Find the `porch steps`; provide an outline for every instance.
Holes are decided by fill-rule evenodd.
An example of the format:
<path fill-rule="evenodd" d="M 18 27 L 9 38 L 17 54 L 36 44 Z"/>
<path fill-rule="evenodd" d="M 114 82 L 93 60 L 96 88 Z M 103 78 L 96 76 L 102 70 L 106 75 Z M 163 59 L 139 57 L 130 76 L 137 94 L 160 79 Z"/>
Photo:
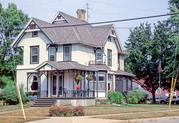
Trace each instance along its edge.
<path fill-rule="evenodd" d="M 49 107 L 55 103 L 57 99 L 55 98 L 39 98 L 35 100 L 35 103 L 30 107 Z"/>

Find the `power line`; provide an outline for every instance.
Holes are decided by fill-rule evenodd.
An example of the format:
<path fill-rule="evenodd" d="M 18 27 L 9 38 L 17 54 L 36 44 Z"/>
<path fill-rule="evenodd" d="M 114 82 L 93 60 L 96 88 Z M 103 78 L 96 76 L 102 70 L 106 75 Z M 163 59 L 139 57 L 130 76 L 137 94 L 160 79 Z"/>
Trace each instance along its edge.
<path fill-rule="evenodd" d="M 64 27 L 79 26 L 93 25 L 106 24 L 111 23 L 124 22 L 129 21 L 140 20 L 144 19 L 155 18 L 169 16 L 175 15 L 179 14 L 179 13 L 168 13 L 166 14 L 162 14 L 149 16 L 137 17 L 133 18 L 121 19 L 117 20 L 105 21 L 97 22 L 89 23 L 79 24 L 65 25 L 61 25 L 57 26 L 59 25 L 52 26 L 48 26 L 40 27 L 41 29 L 44 28 L 53 28 Z"/>
<path fill-rule="evenodd" d="M 131 18 L 121 19 L 106 21 L 96 22 L 90 23 L 76 24 L 61 25 L 57 25 L 47 26 L 39 27 L 40 29 L 49 28 L 56 28 L 63 27 L 82 26 L 93 25 L 108 24 L 122 22 L 130 21 L 141 20 L 145 19 L 156 18 L 168 16 L 171 16 L 179 14 L 179 13 L 166 13 L 168 14 L 163 14 L 155 15 L 147 16 L 137 17 Z M 25 29 L 26 31 L 26 28 L 16 28 L 19 29 Z M 120 28 L 119 26 L 118 28 Z"/>

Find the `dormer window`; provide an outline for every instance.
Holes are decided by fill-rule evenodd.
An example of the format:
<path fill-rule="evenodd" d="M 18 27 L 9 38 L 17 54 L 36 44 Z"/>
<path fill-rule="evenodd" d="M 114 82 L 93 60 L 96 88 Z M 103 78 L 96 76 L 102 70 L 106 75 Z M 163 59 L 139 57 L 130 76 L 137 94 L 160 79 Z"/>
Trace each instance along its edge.
<path fill-rule="evenodd" d="M 103 62 L 103 53 L 101 48 L 97 48 L 96 51 L 96 64 L 102 64 Z"/>
<path fill-rule="evenodd" d="M 38 37 L 38 31 L 33 31 L 32 33 L 32 37 Z"/>

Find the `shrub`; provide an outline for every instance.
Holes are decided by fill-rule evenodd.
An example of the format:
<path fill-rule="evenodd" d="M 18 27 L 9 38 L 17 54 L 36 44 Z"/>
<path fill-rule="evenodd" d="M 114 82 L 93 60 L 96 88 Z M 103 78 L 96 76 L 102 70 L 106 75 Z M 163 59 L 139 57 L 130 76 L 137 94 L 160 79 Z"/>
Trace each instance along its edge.
<path fill-rule="evenodd" d="M 63 105 L 57 106 L 58 105 L 54 105 L 50 107 L 49 111 L 49 115 L 52 116 L 57 116 L 61 117 L 66 116 L 83 116 L 85 112 L 84 111 L 84 107 L 80 106 L 64 107 Z"/>
<path fill-rule="evenodd" d="M 135 91 L 137 90 L 133 91 L 129 91 L 128 94 L 128 103 L 134 104 L 143 103 L 144 103 L 147 97 L 147 94 L 141 91 Z"/>
<path fill-rule="evenodd" d="M 11 104 L 17 104 L 18 102 L 17 98 L 16 89 L 14 85 L 10 85 L 12 86 L 8 85 L 3 89 L 2 94 L 2 99 L 5 100 L 6 103 Z"/>
<path fill-rule="evenodd" d="M 19 103 L 17 94 L 15 85 L 13 84 L 9 85 L 5 86 L 5 87 L 2 91 L 2 99 L 7 103 L 11 105 L 11 104 L 15 105 L 13 104 L 18 104 Z M 20 89 L 21 96 L 23 103 L 27 103 L 29 100 L 25 93 L 23 89 L 23 86 L 21 86 Z"/>
<path fill-rule="evenodd" d="M 15 83 L 12 79 L 12 77 L 8 76 L 4 76 L 4 75 L 0 77 L 0 88 L 4 88 L 5 86 L 14 84 Z"/>
<path fill-rule="evenodd" d="M 84 116 L 85 112 L 84 111 L 84 107 L 82 106 L 77 106 L 73 108 L 74 117 L 75 116 Z"/>
<path fill-rule="evenodd" d="M 29 101 L 29 97 L 25 94 L 23 85 L 21 85 L 20 88 L 20 90 L 22 101 L 24 104 L 28 102 Z"/>
<path fill-rule="evenodd" d="M 96 102 L 96 104 L 109 104 L 110 103 L 108 99 L 97 99 Z"/>
<path fill-rule="evenodd" d="M 123 101 L 123 97 L 122 93 L 118 92 L 109 91 L 108 94 L 108 98 L 111 103 L 121 104 Z"/>

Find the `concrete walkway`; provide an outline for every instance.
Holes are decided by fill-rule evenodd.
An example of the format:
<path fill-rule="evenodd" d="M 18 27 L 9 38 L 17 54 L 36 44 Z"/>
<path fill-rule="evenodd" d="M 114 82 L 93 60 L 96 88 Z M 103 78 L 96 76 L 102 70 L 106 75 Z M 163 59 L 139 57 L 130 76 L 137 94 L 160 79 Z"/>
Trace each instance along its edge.
<path fill-rule="evenodd" d="M 48 119 L 40 120 L 36 121 L 26 122 L 27 123 L 60 123 L 58 122 L 63 123 L 179 123 L 179 116 L 175 116 L 177 117 L 167 117 L 155 118 L 145 119 L 129 120 L 115 120 L 103 119 L 99 119 L 87 117 L 52 117 Z"/>
<path fill-rule="evenodd" d="M 119 123 L 119 121 L 117 120 L 100 119 L 85 117 L 52 117 L 49 119 L 40 120 L 36 121 L 26 122 L 27 123 Z"/>

